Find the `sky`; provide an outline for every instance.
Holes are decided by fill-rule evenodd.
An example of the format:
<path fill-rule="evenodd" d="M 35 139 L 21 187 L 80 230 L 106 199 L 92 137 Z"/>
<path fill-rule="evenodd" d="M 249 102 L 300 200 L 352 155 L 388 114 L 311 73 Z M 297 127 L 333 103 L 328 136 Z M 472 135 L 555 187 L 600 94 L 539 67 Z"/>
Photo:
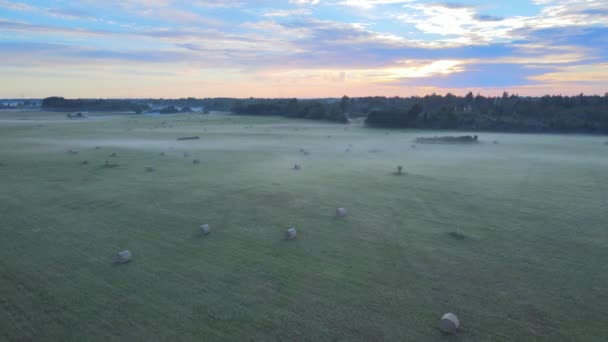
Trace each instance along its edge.
<path fill-rule="evenodd" d="M 608 90 L 608 0 L 513 0 L 505 1 L 458 0 L 446 2 L 429 0 L 189 0 L 20 1 L 0 0 L 0 98 L 39 98 L 50 96 L 73 98 L 289 97 L 308 98 L 351 96 L 407 96 L 437 93 L 500 95 L 504 90 L 514 94 L 536 96 L 547 94 L 605 94 Z"/>

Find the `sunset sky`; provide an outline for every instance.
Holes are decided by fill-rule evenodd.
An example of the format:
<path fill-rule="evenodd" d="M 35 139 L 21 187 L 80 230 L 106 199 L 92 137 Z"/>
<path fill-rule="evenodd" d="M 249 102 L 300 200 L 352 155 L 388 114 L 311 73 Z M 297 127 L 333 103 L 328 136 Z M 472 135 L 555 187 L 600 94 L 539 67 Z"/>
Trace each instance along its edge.
<path fill-rule="evenodd" d="M 608 92 L 608 0 L 529 0 L 448 2 L 417 0 L 293 0 L 289 1 L 199 0 L 13 1 L 0 0 L 0 98 L 36 98 L 54 95 L 69 97 L 230 97 L 324 97 L 382 95 L 403 96 L 450 92 L 461 95 L 471 91 L 493 96 L 506 91 L 523 95 L 562 94 L 603 94 Z"/>

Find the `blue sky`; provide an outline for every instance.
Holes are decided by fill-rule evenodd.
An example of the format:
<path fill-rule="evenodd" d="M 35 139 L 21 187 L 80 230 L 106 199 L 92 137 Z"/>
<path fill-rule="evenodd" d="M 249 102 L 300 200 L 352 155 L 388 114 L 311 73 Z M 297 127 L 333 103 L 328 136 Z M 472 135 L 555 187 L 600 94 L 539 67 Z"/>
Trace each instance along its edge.
<path fill-rule="evenodd" d="M 284 97 L 364 96 L 371 95 L 403 96 L 450 92 L 460 94 L 470 91 L 493 95 L 507 91 L 524 95 L 559 94 L 603 94 L 608 92 L 608 0 L 429 1 L 425 0 L 293 0 L 289 1 L 199 0 L 14 1 L 0 0 L 0 71 L 5 76 L 0 85 L 0 97 L 42 97 L 54 95 L 73 97 Z"/>

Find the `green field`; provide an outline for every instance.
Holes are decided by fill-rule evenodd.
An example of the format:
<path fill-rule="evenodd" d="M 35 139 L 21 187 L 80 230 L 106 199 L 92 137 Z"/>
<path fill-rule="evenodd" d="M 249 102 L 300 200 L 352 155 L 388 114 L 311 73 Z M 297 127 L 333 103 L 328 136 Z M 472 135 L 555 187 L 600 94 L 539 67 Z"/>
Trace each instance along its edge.
<path fill-rule="evenodd" d="M 268 117 L 243 117 L 223 115 L 125 116 L 95 116 L 82 120 L 66 120 L 62 113 L 0 113 L 0 341 L 84 341 L 221 340 L 244 341 L 603 341 L 608 339 L 608 151 L 602 136 L 479 133 L 480 145 L 411 145 L 415 136 L 451 133 L 367 129 L 358 124 L 344 125 Z M 463 329 L 456 337 L 442 336 L 436 325 L 443 312 L 457 313 Z M 131 249 L 135 259 L 126 265 L 112 265 L 113 254 L 124 249 Z M 293 225 L 299 230 L 297 240 L 284 241 L 285 230 Z M 211 224 L 212 234 L 201 238 L 197 228 L 204 223 Z M 348 207 L 347 218 L 335 218 L 336 207 Z M 201 140 L 177 141 L 178 136 L 199 135 Z M 406 175 L 393 175 L 397 165 L 403 165 Z M 465 239 L 455 239 L 449 232 L 463 233 Z M 303 165 L 300 171 L 291 169 L 295 162 Z M 105 160 L 119 167 L 103 167 Z"/>

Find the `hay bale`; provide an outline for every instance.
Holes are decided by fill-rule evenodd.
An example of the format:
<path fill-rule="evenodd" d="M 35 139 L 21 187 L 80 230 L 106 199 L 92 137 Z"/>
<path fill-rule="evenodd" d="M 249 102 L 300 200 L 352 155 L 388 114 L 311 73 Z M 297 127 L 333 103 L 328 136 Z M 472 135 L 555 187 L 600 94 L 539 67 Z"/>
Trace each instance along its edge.
<path fill-rule="evenodd" d="M 293 226 L 286 231 L 286 239 L 289 240 L 295 239 L 297 234 L 296 231 L 296 230 Z"/>
<path fill-rule="evenodd" d="M 199 159 L 195 159 L 191 162 L 194 162 L 192 163 L 196 165 L 200 164 L 200 160 Z"/>
<path fill-rule="evenodd" d="M 347 214 L 347 209 L 345 208 L 337 208 L 336 211 L 336 216 L 341 217 L 345 217 Z"/>
<path fill-rule="evenodd" d="M 95 146 L 95 149 L 98 150 L 102 147 L 99 146 Z"/>
<path fill-rule="evenodd" d="M 293 169 L 296 170 L 301 170 L 301 165 L 296 163 L 295 165 L 294 163 Z"/>
<path fill-rule="evenodd" d="M 108 168 L 113 168 L 118 167 L 118 164 L 114 163 L 111 163 L 107 160 L 105 160 L 105 162 L 103 166 L 103 167 Z"/>
<path fill-rule="evenodd" d="M 87 165 L 90 163 L 86 160 L 82 160 L 84 161 L 81 161 L 81 165 Z"/>
<path fill-rule="evenodd" d="M 145 169 L 146 172 L 154 172 L 155 170 L 154 168 L 150 166 L 146 166 Z"/>
<path fill-rule="evenodd" d="M 130 262 L 132 259 L 132 253 L 129 251 L 131 250 L 125 250 L 116 254 L 113 258 L 113 262 L 118 264 L 122 264 Z"/>
<path fill-rule="evenodd" d="M 442 333 L 449 334 L 455 334 L 458 330 L 460 325 L 458 317 L 455 314 L 451 313 L 447 313 L 442 316 L 442 317 L 439 323 L 439 328 Z"/>
<path fill-rule="evenodd" d="M 466 235 L 460 232 L 456 231 L 452 231 L 448 233 L 449 236 L 457 240 L 464 240 L 466 237 Z"/>
<path fill-rule="evenodd" d="M 204 224 L 199 227 L 202 234 L 204 235 L 208 235 L 210 232 L 210 228 L 209 224 Z"/>

